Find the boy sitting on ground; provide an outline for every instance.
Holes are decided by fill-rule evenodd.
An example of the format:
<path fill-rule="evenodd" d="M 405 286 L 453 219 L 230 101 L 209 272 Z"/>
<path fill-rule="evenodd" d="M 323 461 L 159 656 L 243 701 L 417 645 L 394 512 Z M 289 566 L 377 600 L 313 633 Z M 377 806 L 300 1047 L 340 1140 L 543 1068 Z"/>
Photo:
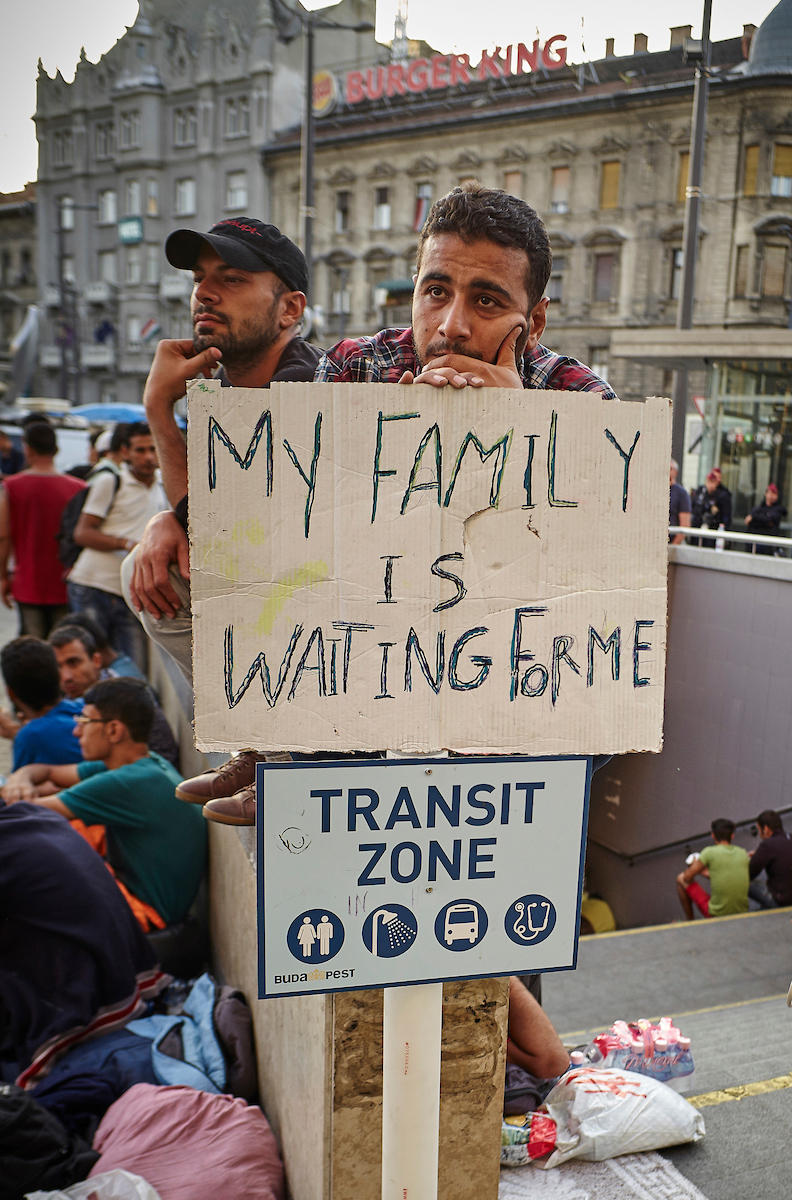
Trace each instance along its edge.
<path fill-rule="evenodd" d="M 676 879 L 678 895 L 687 920 L 694 920 L 693 907 L 694 903 L 705 918 L 748 912 L 749 856 L 743 848 L 731 845 L 736 827 L 731 820 L 720 818 L 712 821 L 711 830 L 715 845 L 706 847 L 700 853 Z M 707 873 L 710 879 L 710 894 L 695 881 L 695 875 Z"/>
<path fill-rule="evenodd" d="M 30 801 L 89 824 L 106 826 L 106 859 L 121 885 L 144 906 L 149 920 L 161 927 L 184 919 L 201 883 L 206 861 L 206 827 L 199 810 L 178 802 L 173 793 L 181 778 L 176 769 L 147 747 L 154 709 L 149 687 L 142 681 L 124 678 L 99 682 L 85 693 L 83 710 L 74 721 L 85 762 L 74 765 L 30 764 L 11 774 L 2 792 L 6 802 Z M 41 794 L 54 786 L 60 790 L 54 794 Z"/>

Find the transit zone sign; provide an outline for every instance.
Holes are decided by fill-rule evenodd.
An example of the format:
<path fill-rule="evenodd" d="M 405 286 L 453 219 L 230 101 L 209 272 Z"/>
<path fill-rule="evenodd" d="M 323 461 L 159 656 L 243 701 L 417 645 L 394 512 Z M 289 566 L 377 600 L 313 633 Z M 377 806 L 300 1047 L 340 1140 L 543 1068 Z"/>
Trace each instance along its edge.
<path fill-rule="evenodd" d="M 258 769 L 259 996 L 265 998 L 538 972 L 575 967 L 591 762 L 583 756 L 556 758 L 512 756 L 260 763 Z"/>

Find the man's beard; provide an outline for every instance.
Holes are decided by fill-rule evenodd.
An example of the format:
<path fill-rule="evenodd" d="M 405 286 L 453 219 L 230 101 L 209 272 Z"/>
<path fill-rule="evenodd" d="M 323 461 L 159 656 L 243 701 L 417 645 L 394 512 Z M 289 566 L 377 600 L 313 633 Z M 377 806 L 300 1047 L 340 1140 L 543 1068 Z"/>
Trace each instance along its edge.
<path fill-rule="evenodd" d="M 210 309 L 199 309 L 198 313 L 205 312 L 225 322 L 209 334 L 193 334 L 194 351 L 198 353 L 211 346 L 220 349 L 222 353 L 221 365 L 235 369 L 245 368 L 256 363 L 264 353 L 277 341 L 280 331 L 276 318 L 277 304 L 275 300 L 265 313 L 244 319 L 233 332 L 222 315 Z"/>
<path fill-rule="evenodd" d="M 460 344 L 441 341 L 437 341 L 429 344 L 421 356 L 416 346 L 415 351 L 419 366 L 423 369 L 428 361 L 446 355 L 457 355 L 480 361 L 487 361 L 485 355 L 481 352 Z"/>

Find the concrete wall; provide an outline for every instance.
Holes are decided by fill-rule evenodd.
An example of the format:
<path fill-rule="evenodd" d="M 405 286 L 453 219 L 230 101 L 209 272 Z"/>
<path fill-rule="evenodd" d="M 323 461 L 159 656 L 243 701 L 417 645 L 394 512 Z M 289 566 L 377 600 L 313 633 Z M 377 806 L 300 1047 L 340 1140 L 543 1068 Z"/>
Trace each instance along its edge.
<path fill-rule="evenodd" d="M 708 843 L 710 822 L 720 815 L 738 822 L 754 818 L 765 807 L 781 809 L 790 803 L 788 787 L 792 767 L 792 561 L 742 553 L 681 546 L 669 550 L 669 624 L 664 748 L 661 754 L 626 755 L 615 758 L 595 776 L 591 800 L 587 870 L 588 888 L 608 901 L 621 928 L 680 918 L 673 880 L 688 853 Z M 630 861 L 630 857 L 679 839 L 689 839 L 687 846 Z M 739 832 L 735 841 L 749 849 L 756 843 L 747 830 Z"/>
<path fill-rule="evenodd" d="M 274 1127 L 285 1162 L 292 1200 L 377 1200 L 381 1194 L 382 1074 L 382 992 L 377 990 L 257 1001 L 256 887 L 254 831 L 210 826 L 210 883 L 211 927 L 216 976 L 243 989 L 253 1013 L 262 1106 Z M 506 979 L 448 983 L 444 988 L 440 1132 L 439 1195 L 457 1200 L 497 1200 L 508 992 Z"/>

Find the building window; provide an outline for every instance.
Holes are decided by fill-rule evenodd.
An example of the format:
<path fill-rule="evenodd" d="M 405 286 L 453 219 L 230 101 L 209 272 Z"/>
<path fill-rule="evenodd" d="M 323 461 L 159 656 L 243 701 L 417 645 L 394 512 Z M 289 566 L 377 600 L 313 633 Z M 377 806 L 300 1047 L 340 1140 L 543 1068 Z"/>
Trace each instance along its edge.
<path fill-rule="evenodd" d="M 73 230 L 75 223 L 75 214 L 74 201 L 71 196 L 61 196 L 59 199 L 59 225 L 61 230 Z"/>
<path fill-rule="evenodd" d="M 344 268 L 336 268 L 332 270 L 330 306 L 332 316 L 348 316 L 351 309 L 350 291 L 348 285 L 348 271 Z"/>
<path fill-rule="evenodd" d="M 734 296 L 741 299 L 747 295 L 750 259 L 750 247 L 747 245 L 741 245 L 736 248 L 735 265 Z"/>
<path fill-rule="evenodd" d="M 97 124 L 95 131 L 95 152 L 97 160 L 104 160 L 112 157 L 114 150 L 114 125 L 110 122 L 102 122 Z"/>
<path fill-rule="evenodd" d="M 523 184 L 523 174 L 521 170 L 509 170 L 504 173 L 503 191 L 518 198 L 522 198 Z"/>
<path fill-rule="evenodd" d="M 117 220 L 117 195 L 115 190 L 111 189 L 101 190 L 98 197 L 99 216 L 98 219 L 100 224 L 115 224 Z"/>
<path fill-rule="evenodd" d="M 119 118 L 119 145 L 121 149 L 137 148 L 140 144 L 140 110 L 127 110 L 120 113 Z"/>
<path fill-rule="evenodd" d="M 673 247 L 670 252 L 669 298 L 673 300 L 678 300 L 681 293 L 683 266 L 683 251 L 681 247 Z"/>
<path fill-rule="evenodd" d="M 778 144 L 774 144 L 771 184 L 771 195 L 778 197 L 792 197 L 792 145 Z"/>
<path fill-rule="evenodd" d="M 380 231 L 391 229 L 391 208 L 389 188 L 385 186 L 379 186 L 375 189 L 374 206 L 374 229 Z"/>
<path fill-rule="evenodd" d="M 689 172 L 690 156 L 689 151 L 681 151 L 678 157 L 676 196 L 676 204 L 685 204 L 687 191 Z"/>
<path fill-rule="evenodd" d="M 131 179 L 127 181 L 125 188 L 125 215 L 130 216 L 137 216 L 142 213 L 140 180 L 136 179 Z"/>
<path fill-rule="evenodd" d="M 593 373 L 603 379 L 607 380 L 609 365 L 609 355 L 607 346 L 591 346 L 589 350 L 588 358 L 590 367 Z"/>
<path fill-rule="evenodd" d="M 72 284 L 76 283 L 75 262 L 74 255 L 64 255 L 61 260 L 62 268 L 61 266 L 63 281 Z"/>
<path fill-rule="evenodd" d="M 611 301 L 614 297 L 617 256 L 615 252 L 595 253 L 594 260 L 593 299 L 597 304 Z"/>
<path fill-rule="evenodd" d="M 159 245 L 147 245 L 145 248 L 145 281 L 149 284 L 158 284 L 160 276 L 161 252 Z"/>
<path fill-rule="evenodd" d="M 197 112 L 195 107 L 178 108 L 174 110 L 173 119 L 173 140 L 175 146 L 185 146 L 195 144 L 197 137 Z"/>
<path fill-rule="evenodd" d="M 351 193 L 345 189 L 336 193 L 335 198 L 335 233 L 342 233 L 348 231 L 350 224 L 350 203 Z"/>
<path fill-rule="evenodd" d="M 148 177 L 146 185 L 146 215 L 154 217 L 159 216 L 159 190 L 158 179 L 154 177 Z"/>
<path fill-rule="evenodd" d="M 786 296 L 786 284 L 788 249 L 788 245 L 766 242 L 762 248 L 761 296 L 779 298 Z"/>
<path fill-rule="evenodd" d="M 131 351 L 140 349 L 141 345 L 140 335 L 142 323 L 139 317 L 135 316 L 128 316 L 126 324 L 126 341 L 127 349 Z"/>
<path fill-rule="evenodd" d="M 599 205 L 600 209 L 614 209 L 620 206 L 620 184 L 621 162 L 617 160 L 601 162 Z"/>
<path fill-rule="evenodd" d="M 135 285 L 141 283 L 142 279 L 142 269 L 141 252 L 139 247 L 128 247 L 126 254 L 126 269 L 125 278 L 127 284 Z"/>
<path fill-rule="evenodd" d="M 117 284 L 117 255 L 115 250 L 107 250 L 98 252 L 98 278 L 106 283 Z"/>
<path fill-rule="evenodd" d="M 569 212 L 569 193 L 571 172 L 569 166 L 558 166 L 551 169 L 551 186 L 550 209 L 552 213 L 563 214 Z"/>
<path fill-rule="evenodd" d="M 224 113 L 224 133 L 226 137 L 234 137 L 248 134 L 250 125 L 250 109 L 249 100 L 247 96 L 226 99 Z"/>
<path fill-rule="evenodd" d="M 175 188 L 175 211 L 178 216 L 194 215 L 196 211 L 196 182 L 194 178 L 176 179 Z"/>
<path fill-rule="evenodd" d="M 757 195 L 758 166 L 759 166 L 759 144 L 745 146 L 743 172 L 743 195 L 752 197 Z"/>
<path fill-rule="evenodd" d="M 71 165 L 73 157 L 73 144 L 71 131 L 63 131 L 55 132 L 53 139 L 53 165 L 57 167 Z"/>
<path fill-rule="evenodd" d="M 557 303 L 563 302 L 563 276 L 566 266 L 566 257 L 553 255 L 553 260 L 551 274 L 549 278 L 547 290 L 547 295 L 550 300 Z"/>
<path fill-rule="evenodd" d="M 433 190 L 431 182 L 421 182 L 416 185 L 415 202 L 415 210 L 413 224 L 413 231 L 418 232 L 422 229 L 432 203 Z"/>
<path fill-rule="evenodd" d="M 20 251 L 20 260 L 19 271 L 16 282 L 20 285 L 31 284 L 35 282 L 33 268 L 31 250 L 24 245 Z"/>
<path fill-rule="evenodd" d="M 228 173 L 226 177 L 226 209 L 245 209 L 248 203 L 247 176 L 245 171 L 234 171 Z"/>

